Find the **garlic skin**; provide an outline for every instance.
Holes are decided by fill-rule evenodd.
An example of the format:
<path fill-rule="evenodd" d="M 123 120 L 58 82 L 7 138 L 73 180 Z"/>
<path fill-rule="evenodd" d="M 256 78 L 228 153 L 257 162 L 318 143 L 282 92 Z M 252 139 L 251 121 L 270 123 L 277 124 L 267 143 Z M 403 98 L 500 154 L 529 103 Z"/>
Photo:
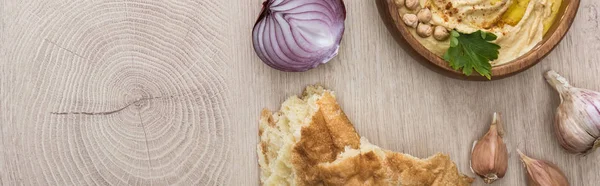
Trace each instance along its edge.
<path fill-rule="evenodd" d="M 552 163 L 546 161 L 534 159 L 524 155 L 521 151 L 517 150 L 526 169 L 528 180 L 528 185 L 533 186 L 570 186 L 568 180 L 564 174 L 557 166 Z"/>
<path fill-rule="evenodd" d="M 557 109 L 555 117 L 554 125 L 556 136 L 561 146 L 568 152 L 576 154 L 586 154 L 591 152 L 600 145 L 600 93 L 590 90 L 578 88 L 571 86 L 566 79 L 554 71 L 548 71 L 545 75 L 547 82 L 559 93 L 561 102 Z"/>
<path fill-rule="evenodd" d="M 473 172 L 483 178 L 485 183 L 490 184 L 504 176 L 506 172 L 508 164 L 508 153 L 506 145 L 503 140 L 504 131 L 499 120 L 499 114 L 495 113 L 494 114 L 493 120 L 487 133 L 477 141 L 476 140 L 471 153 L 471 168 Z"/>

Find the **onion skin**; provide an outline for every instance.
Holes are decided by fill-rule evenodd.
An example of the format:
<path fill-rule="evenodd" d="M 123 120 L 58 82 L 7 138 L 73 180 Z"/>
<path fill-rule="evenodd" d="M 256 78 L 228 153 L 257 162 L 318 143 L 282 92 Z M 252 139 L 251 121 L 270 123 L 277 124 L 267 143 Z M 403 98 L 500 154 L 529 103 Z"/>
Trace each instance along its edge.
<path fill-rule="evenodd" d="M 263 3 L 263 7 L 253 28 L 253 47 L 258 56 L 264 63 L 273 68 L 278 70 L 290 72 L 301 72 L 314 68 L 320 64 L 327 62 L 337 55 L 339 47 L 344 31 L 344 23 L 346 16 L 346 12 L 344 4 L 342 0 L 267 0 Z"/>

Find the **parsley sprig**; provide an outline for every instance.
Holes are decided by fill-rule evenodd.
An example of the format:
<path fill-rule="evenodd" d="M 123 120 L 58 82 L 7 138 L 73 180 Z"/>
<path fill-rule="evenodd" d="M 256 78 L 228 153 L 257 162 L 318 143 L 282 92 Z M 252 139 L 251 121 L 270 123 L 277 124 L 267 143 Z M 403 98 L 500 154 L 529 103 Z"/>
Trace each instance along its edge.
<path fill-rule="evenodd" d="M 472 74 L 473 70 L 477 71 L 481 75 L 491 79 L 491 63 L 489 62 L 498 58 L 500 46 L 491 42 L 497 39 L 497 36 L 491 33 L 479 30 L 469 34 L 460 33 L 455 30 L 451 30 L 450 47 L 443 56 L 444 60 L 448 61 L 451 67 L 456 70 L 462 69 L 463 73 L 468 76 Z"/>

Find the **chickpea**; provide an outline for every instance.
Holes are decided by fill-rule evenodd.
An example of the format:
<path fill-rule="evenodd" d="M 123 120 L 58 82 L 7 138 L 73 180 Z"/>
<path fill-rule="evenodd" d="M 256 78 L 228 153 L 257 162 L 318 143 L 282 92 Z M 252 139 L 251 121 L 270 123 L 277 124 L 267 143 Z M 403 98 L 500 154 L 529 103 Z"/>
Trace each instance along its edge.
<path fill-rule="evenodd" d="M 418 35 L 424 38 L 431 36 L 433 31 L 432 27 L 429 24 L 421 23 L 419 25 L 418 23 L 417 29 L 416 31 Z"/>
<path fill-rule="evenodd" d="M 419 0 L 405 0 L 405 5 L 407 9 L 412 10 L 416 10 L 419 6 Z"/>
<path fill-rule="evenodd" d="M 432 18 L 432 14 L 430 10 L 427 8 L 423 8 L 425 9 L 422 9 L 418 12 L 417 16 L 420 22 L 424 23 L 428 23 L 430 22 Z"/>
<path fill-rule="evenodd" d="M 395 0 L 395 2 L 394 0 L 395 4 L 399 7 L 404 6 L 405 2 L 405 0 Z"/>
<path fill-rule="evenodd" d="M 416 15 L 414 14 L 404 14 L 402 17 L 403 20 L 406 25 L 413 28 L 417 27 L 418 21 L 418 19 Z"/>
<path fill-rule="evenodd" d="M 436 26 L 434 30 L 433 37 L 437 40 L 442 41 L 447 39 L 449 35 L 449 33 L 447 29 L 445 27 L 441 26 Z"/>

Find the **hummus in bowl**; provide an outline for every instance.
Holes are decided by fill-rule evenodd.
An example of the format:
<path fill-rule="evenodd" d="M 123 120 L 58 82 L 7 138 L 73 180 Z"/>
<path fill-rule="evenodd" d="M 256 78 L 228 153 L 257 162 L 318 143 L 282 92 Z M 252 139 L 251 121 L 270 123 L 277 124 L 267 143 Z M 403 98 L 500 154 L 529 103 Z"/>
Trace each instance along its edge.
<path fill-rule="evenodd" d="M 489 62 L 492 66 L 491 71 L 493 79 L 497 79 L 511 75 L 531 67 L 543 57 L 562 39 L 572 22 L 579 4 L 579 0 L 378 0 L 380 11 L 384 19 L 388 24 L 390 30 L 399 31 L 403 40 L 405 41 L 422 56 L 435 65 L 461 78 L 474 79 L 486 79 L 479 77 L 466 77 L 460 72 L 449 67 L 448 62 L 441 58 L 451 45 L 447 35 L 452 30 L 467 34 L 481 30 L 498 36 L 492 43 L 499 45 L 498 58 Z M 418 21 L 418 23 L 411 22 L 411 18 Z"/>

